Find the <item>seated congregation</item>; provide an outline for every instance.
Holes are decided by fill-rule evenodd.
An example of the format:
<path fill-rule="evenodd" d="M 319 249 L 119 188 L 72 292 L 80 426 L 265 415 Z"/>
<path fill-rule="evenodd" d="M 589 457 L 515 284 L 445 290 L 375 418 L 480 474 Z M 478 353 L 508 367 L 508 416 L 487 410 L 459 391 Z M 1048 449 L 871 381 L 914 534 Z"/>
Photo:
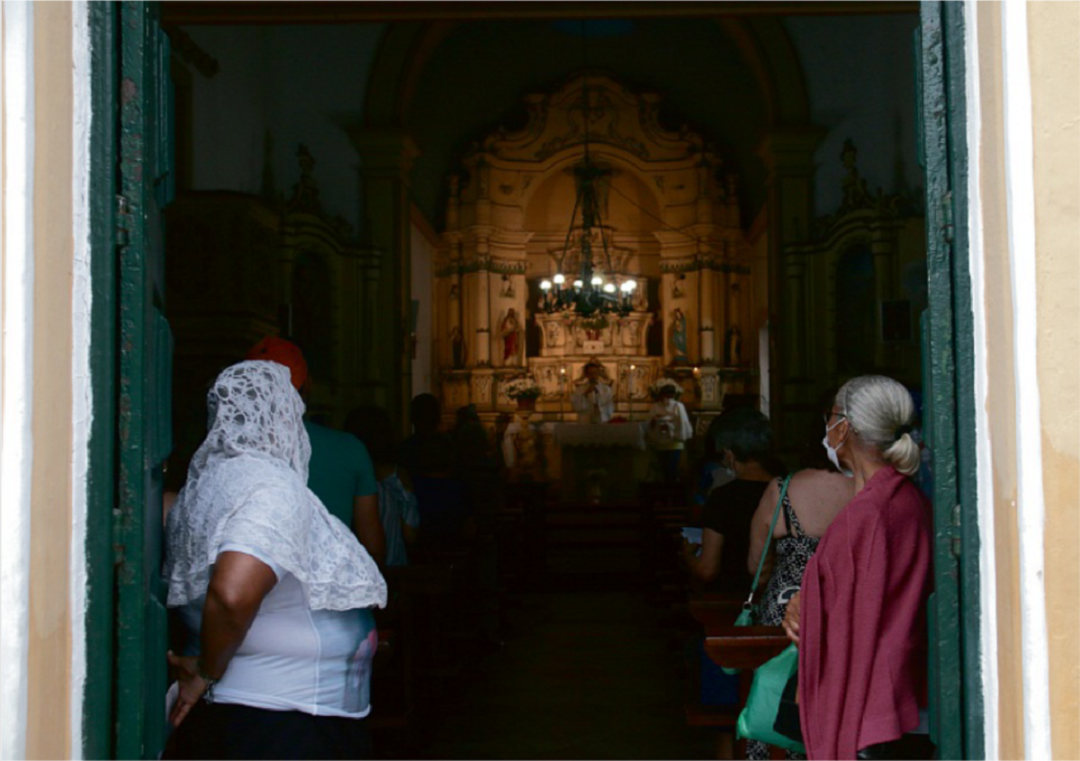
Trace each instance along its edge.
<path fill-rule="evenodd" d="M 165 570 L 172 627 L 168 660 L 175 683 L 168 716 L 173 727 L 164 758 L 344 758 L 413 757 L 440 701 L 463 684 L 463 668 L 506 645 L 505 613 L 534 589 L 547 564 L 544 538 L 555 510 L 546 483 L 511 482 L 490 433 L 468 406 L 446 427 L 437 397 L 422 393 L 411 402 L 412 435 L 400 441 L 388 411 L 372 405 L 355 408 L 338 431 L 306 419 L 304 397 L 311 384 L 301 349 L 284 339 L 266 338 L 218 376 L 207 393 L 208 434 L 193 456 L 180 494 L 166 495 Z M 930 505 L 912 479 L 922 462 L 912 428 L 916 413 L 910 392 L 889 377 L 861 376 L 846 383 L 824 407 L 824 438 L 801 470 L 789 473 L 773 452 L 769 420 L 749 406 L 724 411 L 709 424 L 700 465 L 682 462 L 694 432 L 676 385 L 660 392 L 644 426 L 656 466 L 633 506 L 641 568 L 633 592 L 674 615 L 671 633 L 684 637 L 693 696 L 685 705 L 687 725 L 717 733 L 717 757 L 931 758 L 926 726 L 926 604 L 931 585 Z M 755 702 L 754 667 L 759 675 L 780 673 L 782 696 L 763 709 Z M 602 426 L 604 398 L 586 388 L 578 405 Z M 683 482 L 698 478 L 693 497 Z"/>

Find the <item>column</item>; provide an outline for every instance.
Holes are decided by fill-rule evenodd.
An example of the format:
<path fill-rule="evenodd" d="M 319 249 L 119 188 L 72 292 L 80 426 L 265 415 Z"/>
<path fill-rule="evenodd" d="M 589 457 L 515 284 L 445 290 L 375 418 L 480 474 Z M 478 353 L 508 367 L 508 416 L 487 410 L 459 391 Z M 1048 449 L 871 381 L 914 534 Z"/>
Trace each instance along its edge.
<path fill-rule="evenodd" d="M 767 134 L 757 150 L 764 163 L 767 173 L 768 277 L 768 311 L 770 325 L 779 326 L 770 362 L 772 369 L 769 392 L 770 404 L 774 410 L 785 410 L 785 402 L 813 401 L 813 380 L 802 377 L 800 368 L 791 366 L 800 364 L 808 354 L 805 344 L 806 332 L 793 335 L 787 330 L 803 302 L 802 293 L 791 293 L 791 285 L 797 285 L 800 278 L 788 279 L 798 273 L 788 272 L 784 261 L 785 246 L 804 241 L 814 214 L 814 152 L 825 131 L 808 126 L 777 129 Z M 787 426 L 782 416 L 778 415 L 773 419 L 778 443 L 781 448 L 788 443 Z M 792 432 L 799 430 L 796 423 Z"/>
<path fill-rule="evenodd" d="M 700 351 L 701 364 L 710 365 L 715 363 L 715 355 L 714 302 L 714 291 L 715 287 L 714 272 L 707 262 L 703 262 L 699 275 L 699 284 L 700 292 L 699 299 Z"/>
<path fill-rule="evenodd" d="M 408 329 L 411 306 L 411 271 L 409 173 L 419 152 L 411 138 L 399 130 L 361 129 L 352 130 L 350 137 L 359 155 L 364 208 L 361 235 L 385 253 L 377 291 L 377 310 L 379 329 L 373 331 L 370 366 L 378 367 L 381 375 L 372 391 L 408 431 L 407 410 L 411 394 L 411 357 Z"/>
<path fill-rule="evenodd" d="M 490 280 L 488 250 L 488 245 L 486 239 L 477 243 L 477 252 L 478 270 L 476 274 L 477 280 L 476 344 L 477 356 L 477 365 L 486 367 L 491 365 L 491 358 L 490 291 Z"/>

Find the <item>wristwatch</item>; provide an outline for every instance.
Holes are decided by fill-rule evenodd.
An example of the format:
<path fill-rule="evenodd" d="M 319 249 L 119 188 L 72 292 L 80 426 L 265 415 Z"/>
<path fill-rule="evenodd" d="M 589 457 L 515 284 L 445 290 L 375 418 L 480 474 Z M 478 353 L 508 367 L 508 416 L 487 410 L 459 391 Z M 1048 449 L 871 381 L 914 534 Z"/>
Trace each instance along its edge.
<path fill-rule="evenodd" d="M 197 675 L 207 684 L 207 688 L 202 697 L 206 703 L 210 704 L 214 703 L 213 692 L 214 687 L 220 679 L 212 677 L 207 674 L 200 657 L 196 662 L 196 667 Z"/>

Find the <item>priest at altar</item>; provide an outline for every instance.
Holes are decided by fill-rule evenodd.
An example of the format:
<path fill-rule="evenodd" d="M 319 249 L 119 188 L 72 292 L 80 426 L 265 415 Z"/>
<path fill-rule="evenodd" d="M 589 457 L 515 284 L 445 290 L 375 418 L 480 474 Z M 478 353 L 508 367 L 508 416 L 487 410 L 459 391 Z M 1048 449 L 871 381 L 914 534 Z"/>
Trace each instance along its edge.
<path fill-rule="evenodd" d="M 610 385 L 601 379 L 603 368 L 599 363 L 590 362 L 584 366 L 584 378 L 576 383 L 571 394 L 571 406 L 579 415 L 579 423 L 606 423 L 612 418 L 614 407 L 613 393 Z"/>

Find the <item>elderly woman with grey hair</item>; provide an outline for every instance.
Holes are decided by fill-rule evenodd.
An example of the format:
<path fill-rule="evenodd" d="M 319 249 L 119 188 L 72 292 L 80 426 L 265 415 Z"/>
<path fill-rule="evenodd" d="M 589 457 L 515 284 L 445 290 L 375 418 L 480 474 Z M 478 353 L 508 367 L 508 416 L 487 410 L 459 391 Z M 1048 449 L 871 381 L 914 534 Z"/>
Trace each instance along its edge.
<path fill-rule="evenodd" d="M 835 518 L 807 566 L 801 591 L 788 605 L 783 625 L 799 646 L 798 701 L 802 734 L 810 759 L 931 758 L 933 747 L 924 731 L 927 694 L 927 655 L 926 604 L 932 588 L 931 506 L 910 478 L 920 467 L 920 450 L 912 435 L 914 403 L 906 387 L 891 378 L 870 375 L 853 378 L 841 388 L 826 419 L 823 444 L 833 462 L 854 480 L 855 496 Z"/>

